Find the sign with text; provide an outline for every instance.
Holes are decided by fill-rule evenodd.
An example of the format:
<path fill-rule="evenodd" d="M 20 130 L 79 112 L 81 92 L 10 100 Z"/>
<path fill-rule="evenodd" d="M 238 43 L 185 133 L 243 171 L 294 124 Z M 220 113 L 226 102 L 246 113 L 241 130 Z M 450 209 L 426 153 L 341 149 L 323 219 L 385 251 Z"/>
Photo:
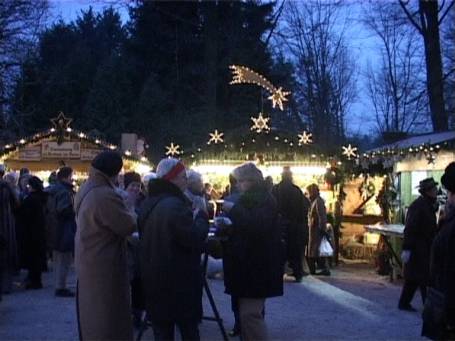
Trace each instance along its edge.
<path fill-rule="evenodd" d="M 91 161 L 92 160 L 102 151 L 99 149 L 82 149 L 81 152 L 81 160 Z"/>
<path fill-rule="evenodd" d="M 17 159 L 23 161 L 40 161 L 41 159 L 41 146 L 28 146 L 24 148 L 19 150 Z"/>
<path fill-rule="evenodd" d="M 81 142 L 64 142 L 60 145 L 56 142 L 42 142 L 42 157 L 45 158 L 51 158 L 49 159 L 56 158 L 77 159 L 81 157 Z"/>

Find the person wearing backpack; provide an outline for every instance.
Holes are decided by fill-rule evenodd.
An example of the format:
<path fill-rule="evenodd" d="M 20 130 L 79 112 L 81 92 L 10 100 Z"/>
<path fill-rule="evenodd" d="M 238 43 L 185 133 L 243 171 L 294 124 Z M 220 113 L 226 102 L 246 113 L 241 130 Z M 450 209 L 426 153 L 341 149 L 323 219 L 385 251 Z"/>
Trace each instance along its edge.
<path fill-rule="evenodd" d="M 74 209 L 74 197 L 75 193 L 73 188 L 72 179 L 73 172 L 72 168 L 66 166 L 60 168 L 57 174 L 57 183 L 51 186 L 48 190 L 49 195 L 47 205 L 48 214 L 47 221 L 51 239 L 50 244 L 53 251 L 53 258 L 55 282 L 55 297 L 73 297 L 76 295 L 66 287 L 67 283 L 67 277 L 72 260 L 74 249 L 74 239 L 76 231 L 76 225 Z"/>

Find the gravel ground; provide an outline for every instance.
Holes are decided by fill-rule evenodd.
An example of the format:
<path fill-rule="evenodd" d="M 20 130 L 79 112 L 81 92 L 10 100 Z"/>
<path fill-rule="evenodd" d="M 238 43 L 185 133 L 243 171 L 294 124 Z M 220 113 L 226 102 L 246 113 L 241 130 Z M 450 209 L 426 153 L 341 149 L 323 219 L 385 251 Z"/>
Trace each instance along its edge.
<path fill-rule="evenodd" d="M 420 340 L 421 323 L 420 314 L 422 307 L 420 297 L 416 297 L 413 303 L 420 313 L 401 312 L 396 308 L 401 287 L 399 282 L 390 283 L 387 278 L 376 275 L 369 265 L 363 264 L 345 264 L 332 271 L 331 278 L 305 277 L 302 283 L 285 282 L 285 296 L 266 300 L 266 318 L 271 339 L 276 340 Z M 52 273 L 46 273 L 44 277 L 44 290 L 25 291 L 17 286 L 12 294 L 5 295 L 0 303 L 0 340 L 70 340 L 77 339 L 75 304 L 74 299 L 53 297 Z M 233 318 L 230 308 L 230 298 L 223 293 L 223 280 L 209 280 L 210 285 L 227 330 L 233 326 Z M 200 326 L 202 340 L 222 340 L 217 324 L 210 321 L 204 321 Z M 204 297 L 206 314 L 211 314 L 210 306 Z M 70 288 L 75 288 L 74 273 L 70 280 Z M 143 339 L 150 339 L 152 332 L 147 330 Z"/>

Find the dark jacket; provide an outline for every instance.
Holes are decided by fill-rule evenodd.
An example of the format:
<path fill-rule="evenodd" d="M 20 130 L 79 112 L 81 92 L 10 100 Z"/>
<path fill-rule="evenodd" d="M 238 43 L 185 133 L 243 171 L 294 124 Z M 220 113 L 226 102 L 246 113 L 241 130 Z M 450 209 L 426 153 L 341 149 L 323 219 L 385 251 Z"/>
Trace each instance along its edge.
<path fill-rule="evenodd" d="M 193 220 L 193 213 L 189 202 L 179 188 L 167 181 L 160 179 L 156 179 L 149 183 L 149 196 L 144 201 L 139 218 L 139 228 L 141 236 L 140 245 L 140 254 L 141 272 L 146 301 L 146 310 L 152 321 L 168 322 L 173 321 L 184 321 L 197 322 L 202 318 L 202 285 L 201 254 L 208 231 L 209 226 L 207 216 L 201 211 Z"/>
<path fill-rule="evenodd" d="M 299 249 L 304 248 L 305 242 L 308 238 L 308 213 L 310 205 L 310 201 L 304 195 L 300 188 L 292 183 L 291 181 L 283 181 L 274 187 L 272 192 L 277 202 L 279 211 L 288 228 L 287 233 L 288 252 L 293 253 L 293 249 Z"/>
<path fill-rule="evenodd" d="M 409 250 L 411 253 L 410 260 L 404 266 L 404 276 L 406 280 L 417 282 L 424 284 L 428 283 L 429 275 L 430 253 L 432 242 L 437 230 L 436 217 L 435 213 L 436 211 L 435 200 L 425 196 L 419 196 L 410 206 L 407 213 L 404 233 L 403 250 Z"/>
<path fill-rule="evenodd" d="M 224 255 L 223 262 L 226 293 L 241 298 L 265 298 L 283 295 L 283 276 L 285 256 L 284 251 L 284 244 L 282 240 L 282 227 L 279 217 L 276 201 L 263 185 L 243 194 L 227 215 L 233 222 L 229 236 L 224 246 Z"/>
<path fill-rule="evenodd" d="M 31 192 L 24 200 L 22 204 L 21 211 L 24 217 L 24 254 L 25 268 L 40 271 L 44 271 L 46 267 L 46 230 L 45 207 L 47 198 L 47 194 L 43 192 Z"/>
<path fill-rule="evenodd" d="M 453 207 L 444 219 L 440 231 L 435 238 L 432 246 L 430 270 L 430 286 L 444 293 L 446 301 L 446 306 L 448 323 L 452 326 L 455 326 L 455 210 Z"/>
<path fill-rule="evenodd" d="M 47 209 L 47 234 L 49 237 L 49 244 L 52 249 L 61 252 L 70 252 L 74 251 L 74 239 L 76 231 L 76 225 L 74 209 L 74 190 L 72 185 L 62 182 L 58 182 L 47 189 L 48 196 Z"/>

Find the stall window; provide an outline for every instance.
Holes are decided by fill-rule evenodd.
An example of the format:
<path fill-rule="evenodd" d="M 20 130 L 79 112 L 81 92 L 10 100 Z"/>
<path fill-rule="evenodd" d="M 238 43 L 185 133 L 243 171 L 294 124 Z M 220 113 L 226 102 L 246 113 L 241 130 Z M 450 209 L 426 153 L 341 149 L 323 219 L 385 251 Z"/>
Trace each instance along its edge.
<path fill-rule="evenodd" d="M 419 182 L 423 180 L 428 177 L 427 172 L 428 171 L 412 171 L 411 176 L 411 185 L 412 185 L 411 189 L 412 191 L 412 195 L 414 195 L 418 196 L 419 194 L 418 188 L 419 184 Z"/>

